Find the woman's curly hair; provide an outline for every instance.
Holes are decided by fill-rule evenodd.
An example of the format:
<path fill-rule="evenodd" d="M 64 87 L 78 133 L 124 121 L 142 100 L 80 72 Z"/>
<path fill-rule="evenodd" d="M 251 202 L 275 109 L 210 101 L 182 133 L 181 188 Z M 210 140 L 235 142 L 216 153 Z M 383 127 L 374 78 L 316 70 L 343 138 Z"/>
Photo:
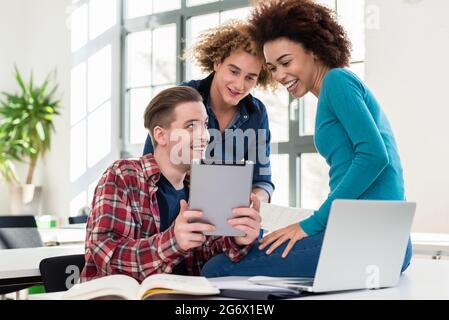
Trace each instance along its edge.
<path fill-rule="evenodd" d="M 260 1 L 253 1 L 254 8 L 249 19 L 249 31 L 252 38 L 256 43 L 260 51 L 265 43 L 281 38 L 286 38 L 292 41 L 302 44 L 307 51 L 312 52 L 327 66 L 331 68 L 344 67 L 348 66 L 350 61 L 351 44 L 344 29 L 337 21 L 334 12 L 330 9 L 311 0 L 264 0 Z"/>
<path fill-rule="evenodd" d="M 276 84 L 268 69 L 262 52 L 251 39 L 248 31 L 249 25 L 242 21 L 236 20 L 232 20 L 227 23 L 214 28 L 209 29 L 200 35 L 198 40 L 191 49 L 186 50 L 184 58 L 191 56 L 201 68 L 203 72 L 210 73 L 214 71 L 214 63 L 221 63 L 236 50 L 242 50 L 257 57 L 262 62 L 262 68 L 256 84 L 262 88 L 274 87 Z"/>

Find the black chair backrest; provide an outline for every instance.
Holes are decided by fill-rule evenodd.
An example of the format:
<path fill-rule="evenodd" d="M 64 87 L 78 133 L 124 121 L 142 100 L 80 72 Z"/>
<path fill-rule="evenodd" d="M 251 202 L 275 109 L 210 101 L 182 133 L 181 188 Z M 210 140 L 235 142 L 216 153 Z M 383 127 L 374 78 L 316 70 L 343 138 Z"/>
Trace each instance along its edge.
<path fill-rule="evenodd" d="M 65 291 L 78 282 L 80 275 L 85 263 L 84 255 L 81 254 L 77 255 L 72 255 L 55 257 L 43 259 L 40 263 L 39 268 L 46 293 L 53 292 Z"/>
<path fill-rule="evenodd" d="M 37 228 L 37 224 L 34 216 L 30 215 L 19 215 L 17 216 L 0 216 L 0 228 Z"/>
<path fill-rule="evenodd" d="M 87 220 L 88 216 L 86 215 L 83 215 L 79 216 L 69 217 L 69 224 L 78 224 L 87 223 Z"/>
<path fill-rule="evenodd" d="M 26 215 L 22 216 L 0 216 L 0 249 L 9 249 L 24 248 L 41 247 L 43 244 L 39 231 L 38 232 L 36 221 L 34 216 L 29 216 Z"/>

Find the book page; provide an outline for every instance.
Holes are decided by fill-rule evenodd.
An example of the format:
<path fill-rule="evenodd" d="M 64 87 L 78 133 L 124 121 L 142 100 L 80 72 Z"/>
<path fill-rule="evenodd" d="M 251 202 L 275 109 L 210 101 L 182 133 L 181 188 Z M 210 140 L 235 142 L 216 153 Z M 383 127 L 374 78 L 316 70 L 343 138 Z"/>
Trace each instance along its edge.
<path fill-rule="evenodd" d="M 276 205 L 265 203 L 261 203 L 260 212 L 262 219 L 262 228 L 268 232 L 272 232 L 285 227 L 292 224 L 297 223 L 307 218 L 313 214 L 313 210 L 299 208 L 295 208 Z"/>
<path fill-rule="evenodd" d="M 93 299 L 108 296 L 119 296 L 125 299 L 138 299 L 137 295 L 139 288 L 139 283 L 134 278 L 124 275 L 111 275 L 108 276 L 77 284 L 67 291 L 62 297 L 62 299 Z"/>
<path fill-rule="evenodd" d="M 204 277 L 192 276 L 186 276 L 170 274 L 155 274 L 147 278 L 142 282 L 141 287 L 139 291 L 139 297 L 145 297 L 148 290 L 155 289 L 169 289 L 178 292 L 194 295 L 209 295 L 218 294 L 219 290 L 210 282 Z"/>

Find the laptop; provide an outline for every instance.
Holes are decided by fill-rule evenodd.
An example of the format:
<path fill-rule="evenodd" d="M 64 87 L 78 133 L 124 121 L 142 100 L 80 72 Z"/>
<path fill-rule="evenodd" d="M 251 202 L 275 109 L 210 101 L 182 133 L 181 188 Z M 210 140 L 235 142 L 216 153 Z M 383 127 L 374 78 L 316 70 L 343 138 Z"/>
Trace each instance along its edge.
<path fill-rule="evenodd" d="M 260 284 L 276 286 L 316 293 L 360 289 L 376 289 L 396 286 L 399 282 L 401 270 L 405 256 L 417 203 L 401 201 L 339 200 L 335 200 L 332 204 L 322 246 L 317 268 L 314 278 L 254 277 L 247 279 L 251 282 Z"/>

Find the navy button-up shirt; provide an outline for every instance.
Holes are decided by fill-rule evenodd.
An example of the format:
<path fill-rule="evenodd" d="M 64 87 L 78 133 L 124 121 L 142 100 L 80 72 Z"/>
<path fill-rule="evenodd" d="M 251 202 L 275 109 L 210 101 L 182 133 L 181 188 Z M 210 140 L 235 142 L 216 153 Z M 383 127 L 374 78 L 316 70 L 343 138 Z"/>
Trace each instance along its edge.
<path fill-rule="evenodd" d="M 198 90 L 204 100 L 209 118 L 209 131 L 211 134 L 211 140 L 206 153 L 206 157 L 218 160 L 249 160 L 254 162 L 253 184 L 253 188 L 261 188 L 268 192 L 270 199 L 274 190 L 274 185 L 271 180 L 270 151 L 270 146 L 271 136 L 269 128 L 269 123 L 266 108 L 262 102 L 251 95 L 246 96 L 238 105 L 236 114 L 223 133 L 219 133 L 219 124 L 210 104 L 210 90 L 214 73 L 202 80 L 195 80 L 180 84 L 192 87 Z M 145 141 L 144 154 L 153 153 L 153 145 L 149 135 Z"/>

